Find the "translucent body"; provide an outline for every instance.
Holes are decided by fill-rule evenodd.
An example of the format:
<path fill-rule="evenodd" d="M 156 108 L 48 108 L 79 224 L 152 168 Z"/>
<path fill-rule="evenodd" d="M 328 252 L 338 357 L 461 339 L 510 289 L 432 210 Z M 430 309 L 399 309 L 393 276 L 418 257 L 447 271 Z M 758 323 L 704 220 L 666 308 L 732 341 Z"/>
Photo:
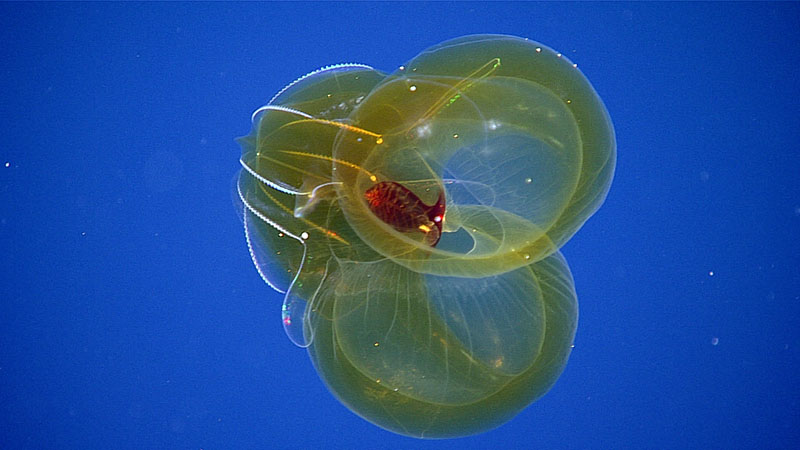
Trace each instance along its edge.
<path fill-rule="evenodd" d="M 251 254 L 262 278 L 285 295 L 282 321 L 292 342 L 307 348 L 317 370 L 332 392 L 353 411 L 381 427 L 406 435 L 435 438 L 474 434 L 502 424 L 551 388 L 566 364 L 577 323 L 577 304 L 570 270 L 558 250 L 603 202 L 614 172 L 615 146 L 611 122 L 599 97 L 576 67 L 560 55 L 534 42 L 509 36 L 466 36 L 434 46 L 388 76 L 364 65 L 339 65 L 317 71 L 288 86 L 253 116 L 254 132 L 241 139 L 243 168 L 237 188 Z"/>

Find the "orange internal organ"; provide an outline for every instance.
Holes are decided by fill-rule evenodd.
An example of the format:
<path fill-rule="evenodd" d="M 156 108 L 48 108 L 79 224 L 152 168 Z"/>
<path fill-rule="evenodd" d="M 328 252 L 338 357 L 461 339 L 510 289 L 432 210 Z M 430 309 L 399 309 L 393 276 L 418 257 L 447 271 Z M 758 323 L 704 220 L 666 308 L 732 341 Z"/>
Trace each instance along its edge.
<path fill-rule="evenodd" d="M 414 193 L 400 183 L 385 181 L 376 184 L 369 188 L 364 195 L 370 209 L 381 220 L 401 232 L 421 232 L 425 234 L 425 242 L 431 246 L 435 246 L 441 237 L 442 223 L 445 212 L 445 200 L 443 190 L 434 205 L 427 205 Z"/>

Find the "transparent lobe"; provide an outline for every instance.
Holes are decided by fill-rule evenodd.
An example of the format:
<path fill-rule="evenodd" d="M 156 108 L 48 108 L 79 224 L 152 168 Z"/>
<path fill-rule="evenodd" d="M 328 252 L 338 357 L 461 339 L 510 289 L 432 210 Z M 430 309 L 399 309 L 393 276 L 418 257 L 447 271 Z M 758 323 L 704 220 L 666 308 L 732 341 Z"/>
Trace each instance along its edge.
<path fill-rule="evenodd" d="M 253 262 L 266 282 L 284 295 L 282 322 L 292 342 L 307 349 L 322 379 L 343 404 L 367 420 L 395 432 L 416 437 L 439 438 L 475 434 L 503 424 L 552 387 L 566 364 L 577 324 L 577 302 L 571 273 L 559 249 L 603 203 L 613 176 L 616 150 L 612 125 L 603 104 L 585 77 L 566 58 L 535 42 L 510 36 L 483 35 L 462 37 L 431 47 L 388 76 L 365 65 L 347 64 L 322 68 L 290 84 L 254 114 L 252 134 L 239 139 L 244 152 L 236 193 Z"/>

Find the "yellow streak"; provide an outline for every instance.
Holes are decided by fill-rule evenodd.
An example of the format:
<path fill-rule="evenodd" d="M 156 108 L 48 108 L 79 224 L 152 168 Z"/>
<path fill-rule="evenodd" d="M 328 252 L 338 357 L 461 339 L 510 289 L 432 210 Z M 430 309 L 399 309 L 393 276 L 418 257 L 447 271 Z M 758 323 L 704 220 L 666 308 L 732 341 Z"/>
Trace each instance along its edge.
<path fill-rule="evenodd" d="M 311 158 L 324 160 L 337 163 L 363 172 L 369 176 L 370 180 L 374 182 L 377 181 L 377 176 L 365 169 L 361 167 L 356 164 L 343 160 L 324 155 L 302 152 L 287 150 L 279 150 L 279 152 L 295 156 L 307 157 Z"/>
<path fill-rule="evenodd" d="M 257 154 L 258 158 L 269 161 L 277 165 L 285 167 L 305 175 L 321 179 L 327 179 L 329 178 L 319 175 L 321 174 L 311 172 L 297 167 L 293 165 L 285 163 L 281 161 L 262 154 Z"/>
<path fill-rule="evenodd" d="M 325 119 L 315 118 L 308 119 L 301 119 L 291 123 L 313 122 L 336 127 L 359 134 L 375 137 L 378 144 L 383 142 L 381 135 L 359 127 L 336 121 L 329 120 Z"/>
<path fill-rule="evenodd" d="M 302 217 L 297 218 L 301 220 L 311 227 L 320 231 L 326 235 L 331 237 L 347 245 L 350 245 L 349 242 L 340 237 L 338 234 L 333 231 L 318 225 Z M 263 183 L 258 183 L 258 185 L 262 193 L 263 193 L 275 204 L 280 208 L 289 214 L 293 216 L 293 212 L 276 199 L 272 194 L 270 194 Z"/>
<path fill-rule="evenodd" d="M 443 108 L 451 104 L 457 100 L 461 92 L 464 92 L 474 85 L 476 82 L 492 75 L 500 65 L 500 58 L 494 58 L 482 66 L 471 73 L 453 86 L 435 102 L 415 124 L 415 126 L 421 122 L 431 117 Z"/>

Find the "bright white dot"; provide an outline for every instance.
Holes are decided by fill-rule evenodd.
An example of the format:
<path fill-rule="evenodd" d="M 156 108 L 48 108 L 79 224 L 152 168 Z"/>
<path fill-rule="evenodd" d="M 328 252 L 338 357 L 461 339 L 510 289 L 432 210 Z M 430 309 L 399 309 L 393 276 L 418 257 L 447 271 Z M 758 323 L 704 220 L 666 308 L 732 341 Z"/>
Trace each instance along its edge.
<path fill-rule="evenodd" d="M 542 49 L 539 47 L 538 47 L 534 50 L 538 53 L 541 53 Z"/>
<path fill-rule="evenodd" d="M 525 181 L 525 184 L 529 184 L 532 183 L 532 179 L 531 178 L 527 178 L 523 181 Z"/>
<path fill-rule="evenodd" d="M 710 271 L 708 272 L 709 276 L 714 276 L 714 272 L 712 271 Z"/>
<path fill-rule="evenodd" d="M 5 165 L 6 168 L 10 167 L 10 162 L 6 162 Z"/>
<path fill-rule="evenodd" d="M 300 237 L 304 240 L 305 240 L 309 238 L 309 234 L 306 232 L 302 232 Z"/>
<path fill-rule="evenodd" d="M 418 88 L 414 85 L 413 85 L 409 87 L 409 89 L 411 92 L 415 92 L 417 89 Z"/>

